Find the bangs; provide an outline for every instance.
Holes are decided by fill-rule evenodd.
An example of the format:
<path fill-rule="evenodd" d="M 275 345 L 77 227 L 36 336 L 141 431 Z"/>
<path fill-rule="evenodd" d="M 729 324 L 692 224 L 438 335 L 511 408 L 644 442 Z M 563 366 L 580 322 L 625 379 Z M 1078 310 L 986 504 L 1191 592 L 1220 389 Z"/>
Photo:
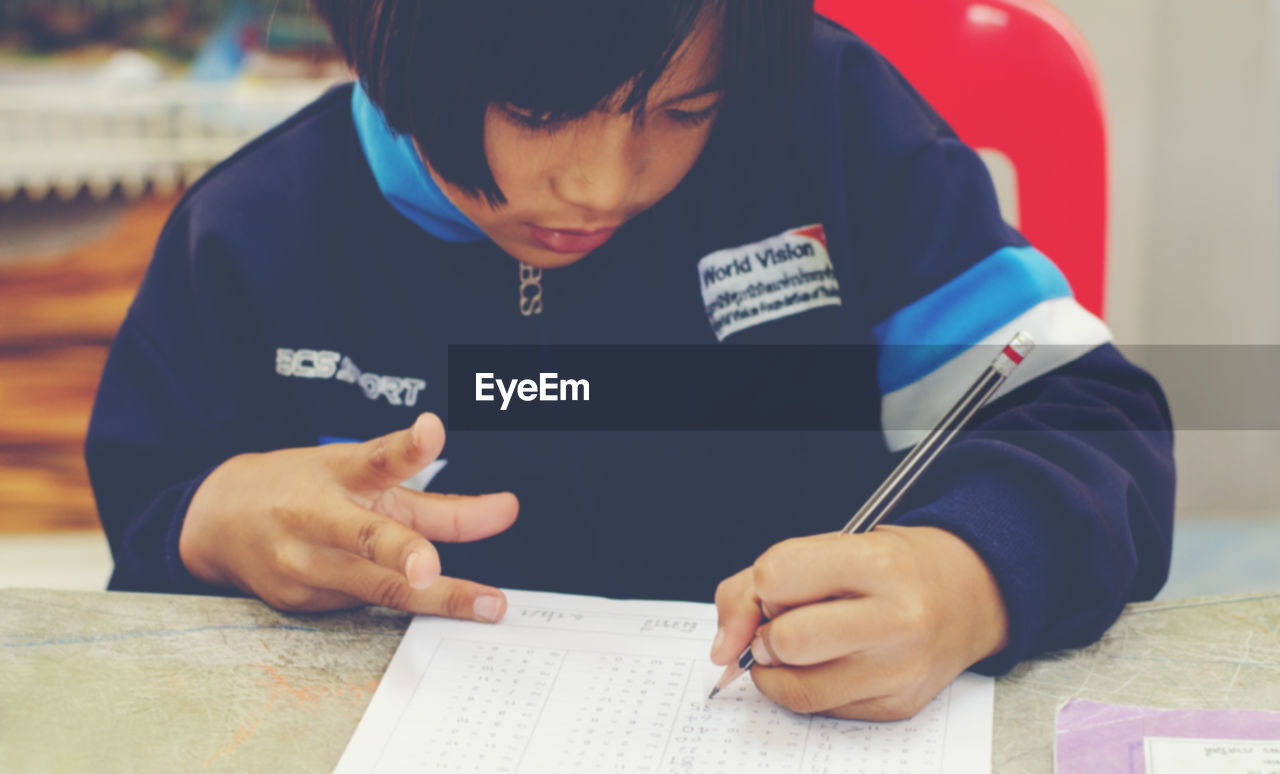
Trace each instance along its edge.
<path fill-rule="evenodd" d="M 506 105 L 555 119 L 574 119 L 600 108 L 623 112 L 643 110 L 650 90 L 704 18 L 708 23 L 719 67 L 714 84 L 725 91 L 725 115 L 735 105 L 752 102 L 751 114 L 768 114 L 789 91 L 790 78 L 808 42 L 813 0 L 361 0 L 312 0 L 313 7 L 328 25 L 336 43 L 393 130 L 411 135 L 437 175 L 495 206 L 506 202 L 487 164 L 484 148 L 484 119 L 490 104 Z"/>
<path fill-rule="evenodd" d="M 509 104 L 525 110 L 564 119 L 576 118 L 604 106 L 621 93 L 622 103 L 607 106 L 620 112 L 643 109 L 649 91 L 694 29 L 704 6 L 719 7 L 720 0 L 622 3 L 597 0 L 557 0 L 553 2 L 518 2 L 507 17 L 496 22 L 486 33 L 493 50 L 479 55 L 485 78 L 476 84 L 492 103 Z"/>

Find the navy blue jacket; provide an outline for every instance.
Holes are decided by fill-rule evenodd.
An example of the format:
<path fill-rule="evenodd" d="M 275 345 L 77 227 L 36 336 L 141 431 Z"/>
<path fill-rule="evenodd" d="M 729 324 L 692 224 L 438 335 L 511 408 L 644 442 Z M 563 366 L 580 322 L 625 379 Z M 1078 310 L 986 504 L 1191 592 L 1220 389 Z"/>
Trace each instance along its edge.
<path fill-rule="evenodd" d="M 1112 347 L 1106 327 L 1076 303 L 1056 267 L 1002 221 L 985 167 L 884 60 L 852 35 L 819 21 L 809 71 L 772 157 L 743 157 L 730 127 L 720 127 L 695 167 L 675 191 L 583 261 L 544 274 L 543 314 L 526 318 L 518 307 L 518 264 L 488 241 L 459 244 L 438 240 L 396 212 L 379 193 L 353 127 L 350 86 L 333 90 L 208 173 L 177 205 L 109 356 L 86 444 L 91 478 L 116 564 L 111 589 L 226 594 L 201 584 L 183 566 L 176 546 L 189 499 L 209 471 L 235 454 L 373 437 L 407 427 L 421 410 L 446 415 L 446 346 L 450 344 L 856 344 L 879 353 L 847 396 L 875 430 L 840 432 L 451 432 L 430 491 L 467 493 L 510 490 L 521 498 L 521 516 L 508 532 L 478 543 L 440 546 L 445 573 L 502 586 L 623 597 L 711 600 L 716 584 L 783 538 L 837 530 L 908 447 L 991 357 L 975 345 L 1007 340 L 1010 330 L 1030 329 L 1042 346 L 966 434 L 949 448 L 893 514 L 896 524 L 942 526 L 968 541 L 992 569 L 1005 599 L 1011 626 L 1008 648 L 978 667 L 994 673 L 1043 651 L 1093 642 L 1131 599 L 1152 597 L 1168 575 L 1174 484 L 1169 413 L 1158 385 Z"/>

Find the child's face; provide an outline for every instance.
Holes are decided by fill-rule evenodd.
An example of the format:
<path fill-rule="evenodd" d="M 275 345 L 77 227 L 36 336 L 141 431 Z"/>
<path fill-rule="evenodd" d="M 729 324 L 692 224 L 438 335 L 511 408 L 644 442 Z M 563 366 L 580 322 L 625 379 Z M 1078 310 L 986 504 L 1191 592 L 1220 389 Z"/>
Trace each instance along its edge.
<path fill-rule="evenodd" d="M 485 118 L 485 150 L 492 173 L 508 202 L 496 208 L 435 176 L 450 200 L 499 246 L 515 258 L 533 266 L 551 268 L 575 262 L 608 240 L 619 226 L 658 202 L 684 178 L 705 146 L 723 94 L 714 85 L 718 72 L 715 26 L 700 23 L 650 92 L 642 121 L 637 122 L 633 113 L 599 110 L 566 124 L 530 127 L 536 119 L 505 106 L 490 105 Z"/>

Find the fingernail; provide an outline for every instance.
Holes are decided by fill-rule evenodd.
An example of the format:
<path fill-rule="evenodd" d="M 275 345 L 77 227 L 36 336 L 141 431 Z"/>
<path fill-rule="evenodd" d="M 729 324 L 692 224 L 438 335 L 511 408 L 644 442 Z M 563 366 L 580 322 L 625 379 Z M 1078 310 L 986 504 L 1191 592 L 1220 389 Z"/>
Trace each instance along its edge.
<path fill-rule="evenodd" d="M 765 666 L 769 666 L 775 662 L 769 653 L 761 637 L 757 635 L 754 639 L 751 647 L 753 660 L 758 664 Z"/>
<path fill-rule="evenodd" d="M 473 612 L 476 619 L 489 622 L 496 622 L 498 619 L 502 602 L 501 598 L 494 596 L 482 596 L 477 598 L 473 604 Z"/>
<path fill-rule="evenodd" d="M 406 561 L 405 570 L 405 575 L 411 587 L 419 590 L 424 589 L 431 585 L 436 579 L 436 575 L 428 575 L 424 577 L 415 576 L 413 570 L 419 558 L 419 553 L 412 553 Z"/>
<path fill-rule="evenodd" d="M 719 650 L 725 638 L 725 632 L 723 628 L 719 628 L 711 646 L 711 657 L 714 662 L 715 655 Z"/>

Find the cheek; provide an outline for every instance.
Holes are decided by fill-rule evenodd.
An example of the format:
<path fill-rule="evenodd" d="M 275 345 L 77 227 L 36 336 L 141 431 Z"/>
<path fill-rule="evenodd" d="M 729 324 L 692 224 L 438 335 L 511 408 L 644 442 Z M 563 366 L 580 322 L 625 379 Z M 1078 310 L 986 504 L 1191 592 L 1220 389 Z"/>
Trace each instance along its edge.
<path fill-rule="evenodd" d="M 664 194 L 678 185 L 698 159 L 710 136 L 710 125 L 694 133 L 688 130 L 667 132 L 653 139 L 649 145 L 648 177 L 664 189 Z"/>
<path fill-rule="evenodd" d="M 498 122 L 490 122 L 486 129 L 485 146 L 486 159 L 492 175 L 508 201 L 507 207 L 518 207 L 523 199 L 537 190 L 537 182 L 544 174 L 541 161 L 547 157 L 546 149 L 538 138 L 532 138 L 526 133 L 515 131 Z"/>

